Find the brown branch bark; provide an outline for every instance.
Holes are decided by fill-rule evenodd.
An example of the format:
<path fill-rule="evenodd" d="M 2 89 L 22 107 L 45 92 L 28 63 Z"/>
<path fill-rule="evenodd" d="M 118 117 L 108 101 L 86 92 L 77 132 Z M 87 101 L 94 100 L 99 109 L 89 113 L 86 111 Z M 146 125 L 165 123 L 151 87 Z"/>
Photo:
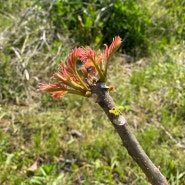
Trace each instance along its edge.
<path fill-rule="evenodd" d="M 94 98 L 96 103 L 98 103 L 104 111 L 116 130 L 120 137 L 122 141 L 124 146 L 127 150 L 130 156 L 134 159 L 145 174 L 147 177 L 149 182 L 154 185 L 168 185 L 166 178 L 162 175 L 160 171 L 153 163 L 144 151 L 133 133 L 132 132 L 125 118 L 121 115 L 117 116 L 109 112 L 114 106 L 115 108 L 115 104 L 112 98 L 109 94 L 107 90 L 108 90 L 105 84 L 100 82 L 93 87 L 92 92 Z"/>

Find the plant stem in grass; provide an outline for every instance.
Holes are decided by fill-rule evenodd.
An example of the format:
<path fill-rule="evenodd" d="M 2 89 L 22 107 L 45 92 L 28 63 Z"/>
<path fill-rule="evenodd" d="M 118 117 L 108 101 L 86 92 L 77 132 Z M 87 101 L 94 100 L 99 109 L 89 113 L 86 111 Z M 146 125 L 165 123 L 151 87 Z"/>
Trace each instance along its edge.
<path fill-rule="evenodd" d="M 125 118 L 121 114 L 117 116 L 112 113 L 109 112 L 114 106 L 115 108 L 115 104 L 112 98 L 109 94 L 107 89 L 104 83 L 100 82 L 94 86 L 92 90 L 92 94 L 95 99 L 95 102 L 99 104 L 104 111 L 116 130 L 120 137 L 123 143 L 123 145 L 127 150 L 129 154 L 136 162 L 145 174 L 147 177 L 149 182 L 153 185 L 168 185 L 168 183 L 166 179 L 161 173 L 159 169 L 153 163 L 144 151 L 135 136 L 132 132 Z"/>

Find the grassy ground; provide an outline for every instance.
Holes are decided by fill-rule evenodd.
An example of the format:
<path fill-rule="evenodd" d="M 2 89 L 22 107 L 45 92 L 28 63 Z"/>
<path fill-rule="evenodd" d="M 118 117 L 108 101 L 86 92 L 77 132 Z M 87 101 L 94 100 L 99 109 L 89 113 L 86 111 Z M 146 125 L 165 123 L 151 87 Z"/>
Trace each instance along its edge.
<path fill-rule="evenodd" d="M 70 95 L 65 96 L 59 100 L 52 100 L 48 94 L 39 95 L 36 90 L 38 79 L 42 81 L 49 81 L 49 75 L 56 67 L 56 63 L 64 58 L 73 43 L 66 43 L 67 38 L 62 38 L 62 44 L 56 42 L 51 45 L 37 38 L 43 34 L 42 23 L 32 28 L 28 35 L 23 23 L 18 30 L 16 15 L 29 4 L 23 3 L 16 7 L 16 12 L 9 12 L 14 8 L 12 1 L 8 1 L 6 13 L 2 15 L 4 22 L 0 21 L 1 31 L 1 69 L 0 73 L 1 80 L 0 131 L 0 184 L 5 185 L 75 185 L 79 184 L 90 185 L 115 185 L 119 184 L 144 185 L 148 183 L 143 173 L 131 159 L 122 145 L 120 140 L 113 128 L 99 107 L 92 100 Z M 157 40 L 153 43 L 159 43 L 159 48 L 151 44 L 151 55 L 144 58 L 135 59 L 119 53 L 112 61 L 109 67 L 109 76 L 108 85 L 115 85 L 115 90 L 111 93 L 117 105 L 125 106 L 124 114 L 142 146 L 152 160 L 161 170 L 171 185 L 185 185 L 185 88 L 185 63 L 184 44 L 172 41 L 169 45 Z M 156 8 L 162 5 L 156 3 L 155 7 L 158 11 L 158 15 L 167 13 Z M 28 28 L 32 25 L 28 20 L 26 24 Z M 52 35 L 52 31 L 47 33 Z M 15 23 L 14 27 L 11 22 Z"/>
<path fill-rule="evenodd" d="M 27 106 L 5 106 L 1 105 L 1 128 L 0 132 L 1 142 L 0 173 L 1 184 L 138 184 L 148 184 L 142 172 L 135 164 L 121 145 L 120 141 L 109 122 L 98 106 L 94 105 L 93 101 L 69 95 L 69 96 L 59 100 L 61 105 L 53 108 L 44 109 L 42 106 L 37 107 Z M 168 58 L 168 56 L 163 56 L 160 62 L 149 59 L 145 59 L 134 64 L 126 64 L 122 57 L 115 58 L 111 69 L 110 82 L 115 85 L 116 90 L 112 94 L 117 104 L 125 106 L 128 110 L 125 114 L 129 122 L 142 145 L 145 150 L 157 166 L 159 166 L 168 179 L 170 184 L 179 185 L 183 184 L 185 179 L 184 157 L 185 143 L 185 134 L 184 119 L 185 111 L 184 76 L 185 72 L 183 64 Z M 57 102 L 51 100 L 53 104 Z"/>

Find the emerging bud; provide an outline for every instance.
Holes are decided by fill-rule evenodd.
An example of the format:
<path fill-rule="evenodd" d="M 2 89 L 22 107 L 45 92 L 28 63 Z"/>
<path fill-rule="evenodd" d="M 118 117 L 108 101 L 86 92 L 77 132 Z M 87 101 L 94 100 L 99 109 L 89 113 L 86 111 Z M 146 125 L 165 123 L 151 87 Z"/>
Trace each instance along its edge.
<path fill-rule="evenodd" d="M 53 98 L 59 98 L 64 95 L 68 93 L 75 94 L 88 97 L 91 96 L 91 90 L 94 85 L 99 81 L 104 82 L 106 81 L 107 70 L 108 62 L 110 58 L 116 51 L 120 46 L 122 41 L 120 37 L 119 36 L 114 38 L 110 46 L 105 45 L 106 47 L 104 52 L 103 54 L 100 50 L 97 52 L 90 48 L 84 49 L 86 48 L 74 48 L 68 57 L 67 61 L 66 63 L 62 62 L 60 66 L 58 68 L 58 72 L 54 72 L 53 76 L 57 82 L 58 83 L 50 84 L 45 84 L 39 83 L 39 91 L 44 91 L 51 92 Z M 77 61 L 81 61 L 81 65 L 77 71 Z"/>

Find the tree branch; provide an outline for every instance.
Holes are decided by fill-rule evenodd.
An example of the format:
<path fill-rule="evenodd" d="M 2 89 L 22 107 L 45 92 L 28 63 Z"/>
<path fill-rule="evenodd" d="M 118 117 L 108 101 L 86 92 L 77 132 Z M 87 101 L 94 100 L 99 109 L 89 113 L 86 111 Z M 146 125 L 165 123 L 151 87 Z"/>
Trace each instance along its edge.
<path fill-rule="evenodd" d="M 127 150 L 130 156 L 134 159 L 145 174 L 147 177 L 149 182 L 154 185 L 168 185 L 168 183 L 166 179 L 161 173 L 159 169 L 153 163 L 149 158 L 142 148 L 135 136 L 132 132 L 126 120 L 121 114 L 117 116 L 112 113 L 109 112 L 114 106 L 115 108 L 115 104 L 112 98 L 108 93 L 108 89 L 104 83 L 99 82 L 94 86 L 92 90 L 92 94 L 96 103 L 98 103 L 104 111 L 116 130 L 120 137 L 122 141 L 124 146 Z"/>

